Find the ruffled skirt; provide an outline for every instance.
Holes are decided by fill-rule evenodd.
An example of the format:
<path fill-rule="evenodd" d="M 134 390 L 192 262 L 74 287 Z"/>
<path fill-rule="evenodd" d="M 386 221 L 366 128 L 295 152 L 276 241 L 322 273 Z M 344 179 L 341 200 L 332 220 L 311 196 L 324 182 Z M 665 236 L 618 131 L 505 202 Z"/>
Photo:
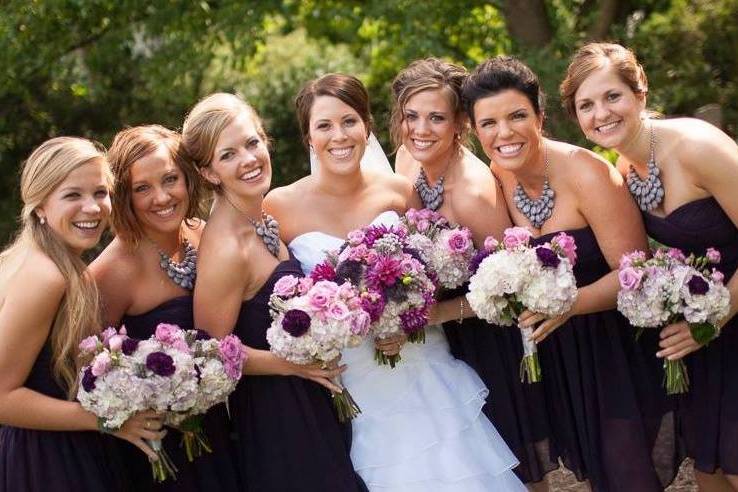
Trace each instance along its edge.
<path fill-rule="evenodd" d="M 426 327 L 426 342 L 422 344 L 406 344 L 401 351 L 402 360 L 393 369 L 388 366 L 379 366 L 374 360 L 374 347 L 371 340 L 358 347 L 344 352 L 343 361 L 349 368 L 344 374 L 344 382 L 363 412 L 353 420 L 352 462 L 370 490 L 391 491 L 513 491 L 526 489 L 511 470 L 519 463 L 482 410 L 489 391 L 469 365 L 450 356 L 448 345 L 441 327 Z"/>

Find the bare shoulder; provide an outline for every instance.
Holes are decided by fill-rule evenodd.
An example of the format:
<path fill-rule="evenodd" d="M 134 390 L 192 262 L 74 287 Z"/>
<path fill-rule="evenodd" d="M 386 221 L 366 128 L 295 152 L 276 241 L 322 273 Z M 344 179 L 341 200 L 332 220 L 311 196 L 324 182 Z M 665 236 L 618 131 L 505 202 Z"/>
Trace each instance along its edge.
<path fill-rule="evenodd" d="M 273 211 L 282 210 L 286 207 L 290 207 L 297 199 L 298 201 L 308 189 L 313 179 L 311 176 L 306 176 L 288 185 L 275 188 L 269 191 L 264 200 L 264 208 L 271 213 Z"/>
<path fill-rule="evenodd" d="M 557 174 L 563 178 L 565 183 L 573 184 L 572 190 L 583 191 L 610 186 L 620 186 L 623 182 L 623 177 L 616 167 L 599 155 L 587 149 L 562 142 L 551 142 L 551 148 L 550 165 L 557 167 Z"/>
<path fill-rule="evenodd" d="M 217 220 L 211 220 L 205 228 L 200 241 L 200 247 L 198 251 L 198 274 L 207 270 L 217 271 L 220 267 L 228 271 L 239 270 L 246 262 L 244 250 L 238 236 L 230 231 L 222 224 Z"/>
<path fill-rule="evenodd" d="M 89 266 L 89 270 L 102 290 L 106 290 L 109 285 L 117 286 L 130 284 L 136 276 L 136 272 L 140 269 L 139 260 L 134 250 L 125 245 L 121 240 L 115 238 L 98 256 Z"/>
<path fill-rule="evenodd" d="M 8 285 L 11 287 L 6 294 L 12 292 L 20 293 L 21 295 L 59 300 L 63 295 L 67 286 L 67 280 L 52 259 L 36 248 L 32 248 L 28 253 L 16 272 L 8 280 Z"/>
<path fill-rule="evenodd" d="M 662 123 L 665 129 L 676 142 L 675 152 L 683 166 L 687 169 L 699 175 L 705 172 L 712 172 L 724 170 L 726 164 L 734 166 L 738 165 L 738 145 L 726 134 L 711 124 L 695 118 L 679 118 L 672 120 L 668 120 Z"/>

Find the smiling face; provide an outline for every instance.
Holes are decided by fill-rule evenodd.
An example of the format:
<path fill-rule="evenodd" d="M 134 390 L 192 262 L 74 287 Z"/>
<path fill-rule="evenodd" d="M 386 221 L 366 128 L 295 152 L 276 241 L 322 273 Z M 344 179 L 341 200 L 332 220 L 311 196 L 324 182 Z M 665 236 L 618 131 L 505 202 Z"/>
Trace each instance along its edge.
<path fill-rule="evenodd" d="M 311 109 L 309 123 L 309 141 L 320 163 L 321 167 L 332 173 L 343 174 L 354 172 L 358 169 L 367 144 L 367 129 L 357 111 L 339 99 L 331 96 L 320 96 L 315 98 Z"/>
<path fill-rule="evenodd" d="M 496 94 L 477 100 L 474 105 L 475 129 L 479 140 L 487 156 L 497 165 L 512 172 L 518 171 L 538 157 L 542 140 L 541 130 L 543 121 L 542 117 L 536 114 L 530 100 L 520 91 L 513 89 L 507 89 Z"/>
<path fill-rule="evenodd" d="M 587 139 L 605 148 L 617 148 L 630 141 L 636 136 L 641 125 L 641 115 L 645 107 L 645 95 L 641 93 L 635 93 L 618 75 L 609 63 L 593 72 L 584 80 L 575 93 L 574 102 L 577 119 L 580 127 Z"/>
<path fill-rule="evenodd" d="M 46 226 L 51 228 L 58 237 L 73 251 L 78 254 L 95 246 L 99 241 L 103 231 L 107 225 L 111 210 L 108 182 L 106 178 L 106 163 L 101 159 L 96 159 L 74 169 L 51 193 L 36 210 L 36 215 L 46 220 Z"/>
<path fill-rule="evenodd" d="M 429 165 L 439 163 L 448 162 L 456 148 L 454 144 L 455 137 L 459 130 L 451 104 L 448 98 L 441 89 L 422 91 L 410 97 L 404 107 L 402 129 L 402 136 L 403 144 L 416 161 Z"/>
<path fill-rule="evenodd" d="M 156 150 L 133 163 L 130 170 L 131 207 L 144 235 L 152 237 L 162 234 L 178 232 L 189 208 L 189 197 L 184 174 L 172 159 L 169 149 L 161 143 Z"/>
<path fill-rule="evenodd" d="M 202 169 L 203 176 L 214 185 L 219 185 L 222 191 L 247 200 L 256 197 L 262 197 L 269 189 L 271 182 L 271 163 L 266 141 L 263 135 L 259 132 L 250 113 L 243 111 L 237 115 L 231 123 L 222 131 L 217 140 L 211 164 L 207 167 Z"/>

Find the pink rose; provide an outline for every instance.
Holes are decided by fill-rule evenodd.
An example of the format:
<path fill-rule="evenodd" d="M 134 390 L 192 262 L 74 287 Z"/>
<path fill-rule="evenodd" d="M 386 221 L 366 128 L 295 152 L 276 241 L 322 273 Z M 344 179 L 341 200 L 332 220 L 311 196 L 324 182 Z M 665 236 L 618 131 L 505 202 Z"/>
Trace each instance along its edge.
<path fill-rule="evenodd" d="M 576 262 L 577 257 L 576 250 L 577 249 L 575 241 L 573 237 L 563 232 L 556 235 L 551 241 L 560 248 L 568 259 L 573 266 Z"/>
<path fill-rule="evenodd" d="M 452 253 L 461 254 L 465 253 L 471 245 L 471 237 L 468 229 L 458 230 L 452 231 L 448 237 L 446 242 L 449 249 Z"/>
<path fill-rule="evenodd" d="M 298 278 L 292 275 L 287 275 L 282 277 L 276 282 L 274 286 L 273 293 L 281 297 L 288 297 L 294 295 L 299 282 Z"/>
<path fill-rule="evenodd" d="M 631 267 L 636 262 L 640 262 L 645 261 L 646 257 L 645 253 L 637 250 L 630 253 L 625 254 L 621 257 L 620 262 L 619 268 L 622 269 L 627 267 Z"/>
<path fill-rule="evenodd" d="M 418 215 L 418 211 L 414 208 L 410 208 L 406 213 L 406 217 L 407 219 L 410 223 L 414 223 L 417 219 Z"/>
<path fill-rule="evenodd" d="M 223 361 L 239 365 L 244 362 L 247 356 L 245 349 L 238 337 L 234 335 L 228 335 L 220 340 L 218 348 L 219 349 L 219 353 Z M 240 373 L 240 366 L 239 371 Z"/>
<path fill-rule="evenodd" d="M 314 286 L 314 281 L 309 277 L 301 277 L 298 282 L 298 292 L 300 295 L 304 295 Z"/>
<path fill-rule="evenodd" d="M 418 218 L 419 220 L 432 221 L 434 217 L 434 213 L 431 209 L 425 208 L 418 211 Z"/>
<path fill-rule="evenodd" d="M 165 323 L 161 323 L 157 325 L 155 332 L 155 338 L 159 341 L 166 344 L 173 344 L 175 341 L 183 339 L 184 333 L 178 325 L 171 324 Z"/>
<path fill-rule="evenodd" d="M 640 285 L 643 276 L 643 272 L 639 270 L 635 269 L 631 267 L 627 267 L 627 268 L 620 270 L 618 276 L 622 289 L 629 291 L 633 291 L 638 289 Z"/>
<path fill-rule="evenodd" d="M 111 351 L 120 351 L 124 340 L 126 337 L 122 335 L 115 335 L 111 337 L 110 338 L 108 342 Z"/>
<path fill-rule="evenodd" d="M 361 302 L 360 298 L 358 296 L 350 298 L 347 301 L 347 306 L 348 306 L 350 310 L 354 311 L 361 308 Z"/>
<path fill-rule="evenodd" d="M 310 307 L 316 311 L 322 311 L 328 308 L 329 305 L 333 302 L 337 295 L 338 289 L 335 283 L 328 281 L 322 280 L 317 282 L 316 282 L 312 289 L 308 292 L 307 296 Z"/>
<path fill-rule="evenodd" d="M 365 336 L 368 334 L 371 321 L 369 314 L 365 311 L 359 310 L 351 317 L 350 322 L 350 331 L 355 335 L 361 336 Z"/>
<path fill-rule="evenodd" d="M 364 232 L 361 230 L 354 230 L 348 233 L 348 240 L 351 245 L 358 245 L 364 242 L 365 236 Z"/>
<path fill-rule="evenodd" d="M 348 308 L 346 304 L 340 301 L 335 301 L 328 309 L 328 314 L 332 319 L 339 320 L 343 320 L 347 318 L 350 313 Z"/>
<path fill-rule="evenodd" d="M 367 253 L 368 249 L 363 243 L 353 248 L 346 248 L 350 250 L 349 259 L 355 261 L 362 261 Z"/>
<path fill-rule="evenodd" d="M 91 353 L 97 351 L 97 345 L 99 340 L 97 336 L 88 336 L 80 342 L 79 347 L 80 351 L 84 353 Z"/>
<path fill-rule="evenodd" d="M 178 339 L 180 340 L 176 340 L 171 343 L 172 348 L 180 352 L 189 354 L 191 351 L 190 347 L 184 339 Z"/>
<path fill-rule="evenodd" d="M 224 371 L 228 377 L 234 380 L 239 380 L 242 375 L 242 363 L 239 363 L 227 361 L 224 364 Z"/>
<path fill-rule="evenodd" d="M 116 329 L 112 327 L 108 327 L 100 335 L 104 344 L 107 344 L 108 340 L 113 336 L 117 334 L 117 330 Z"/>
<path fill-rule="evenodd" d="M 102 352 L 94 358 L 91 369 L 93 375 L 98 377 L 103 375 L 110 369 L 112 362 L 110 355 L 106 352 Z"/>
<path fill-rule="evenodd" d="M 683 252 L 677 248 L 669 248 L 667 252 L 667 256 L 670 258 L 679 262 L 683 262 L 687 260 Z"/>
<path fill-rule="evenodd" d="M 722 284 L 724 281 L 724 274 L 718 270 L 717 269 L 713 269 L 711 274 L 710 277 L 713 282 Z"/>
<path fill-rule="evenodd" d="M 533 235 L 526 229 L 522 227 L 512 227 L 504 230 L 503 241 L 505 248 L 510 249 L 527 245 L 529 240 Z"/>
<path fill-rule="evenodd" d="M 424 232 L 428 230 L 430 226 L 430 222 L 428 220 L 424 219 L 420 219 L 417 223 L 416 227 L 417 227 L 418 231 L 423 232 Z"/>
<path fill-rule="evenodd" d="M 338 289 L 337 294 L 340 299 L 347 300 L 356 297 L 356 292 L 350 282 L 344 282 Z"/>
<path fill-rule="evenodd" d="M 721 253 L 717 250 L 713 248 L 708 248 L 706 252 L 706 257 L 709 262 L 715 264 L 719 263 L 721 260 Z"/>
<path fill-rule="evenodd" d="M 486 251 L 492 252 L 498 247 L 499 243 L 494 237 L 490 236 L 486 237 L 488 238 L 485 238 L 483 246 Z"/>

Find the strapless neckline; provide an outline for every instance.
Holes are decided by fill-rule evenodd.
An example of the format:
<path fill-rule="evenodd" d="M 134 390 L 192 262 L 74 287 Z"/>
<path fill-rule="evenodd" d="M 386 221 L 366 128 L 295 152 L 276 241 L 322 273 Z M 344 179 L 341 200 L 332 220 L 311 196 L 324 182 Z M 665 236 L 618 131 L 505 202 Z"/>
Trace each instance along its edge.
<path fill-rule="evenodd" d="M 715 199 L 712 195 L 707 197 L 701 198 L 689 201 L 677 207 L 673 210 L 664 216 L 655 215 L 647 211 L 642 212 L 652 218 L 658 220 L 667 221 L 674 216 L 675 216 L 692 206 L 696 206 L 696 205 L 701 203 L 710 201 Z"/>
<path fill-rule="evenodd" d="M 287 246 L 290 247 L 299 239 L 309 236 L 314 235 L 322 236 L 343 241 L 345 238 L 326 233 L 322 231 L 308 231 L 294 237 Z M 373 225 L 376 223 L 381 222 L 381 219 L 386 215 L 391 215 L 399 217 L 399 215 L 396 211 L 392 210 L 388 210 L 382 212 L 375 217 L 368 225 Z"/>

